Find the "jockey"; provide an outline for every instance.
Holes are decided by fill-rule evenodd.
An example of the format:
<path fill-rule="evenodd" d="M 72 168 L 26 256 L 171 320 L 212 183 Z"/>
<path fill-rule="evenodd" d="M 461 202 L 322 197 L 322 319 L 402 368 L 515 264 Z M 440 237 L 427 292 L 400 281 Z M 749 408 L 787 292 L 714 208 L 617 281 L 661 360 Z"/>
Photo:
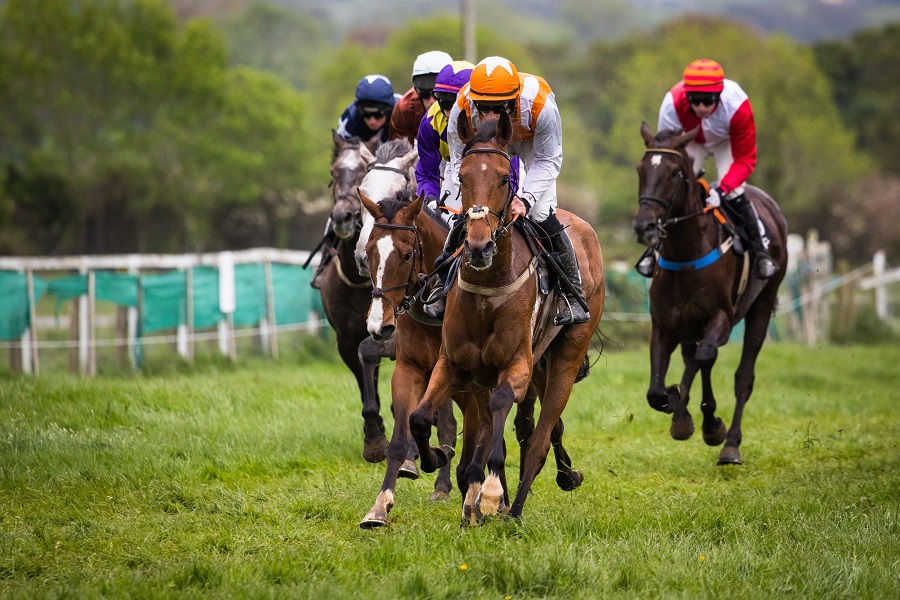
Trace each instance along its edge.
<path fill-rule="evenodd" d="M 699 173 L 707 157 L 714 156 L 719 179 L 718 186 L 710 189 L 706 201 L 707 206 L 718 207 L 724 199 L 743 217 L 745 231 L 755 258 L 755 272 L 760 279 L 768 279 L 776 273 L 777 267 L 763 243 L 755 210 L 744 194 L 745 184 L 755 167 L 757 150 L 754 118 L 748 96 L 736 82 L 724 78 L 723 68 L 716 62 L 708 59 L 694 60 L 684 71 L 683 78 L 664 97 L 659 113 L 658 130 L 690 130 L 700 128 L 695 138 L 685 148 L 693 161 L 695 172 Z M 655 258 L 652 248 L 648 250 L 635 267 L 640 274 L 651 277 L 655 266 Z"/>
<path fill-rule="evenodd" d="M 421 119 L 436 101 L 432 94 L 438 73 L 448 64 L 452 62 L 452 57 L 445 52 L 435 50 L 420 54 L 414 62 L 412 74 L 412 87 L 400 98 L 390 119 L 390 130 L 388 139 L 392 140 L 405 137 L 414 146 Z"/>
<path fill-rule="evenodd" d="M 387 141 L 391 114 L 398 99 L 388 78 L 381 75 L 373 74 L 362 78 L 357 85 L 355 99 L 344 111 L 339 120 L 337 133 L 345 140 L 356 138 L 363 142 L 376 141 L 380 143 Z M 311 284 L 314 289 L 320 289 L 321 282 L 320 278 L 333 254 L 329 249 L 336 248 L 340 240 L 332 230 L 332 222 L 330 217 L 326 225 L 322 244 L 323 248 L 320 261 L 316 268 Z"/>
<path fill-rule="evenodd" d="M 540 225 L 548 235 L 553 250 L 558 253 L 561 266 L 576 291 L 565 289 L 566 307 L 555 316 L 555 325 L 587 322 L 591 317 L 577 298 L 583 299 L 580 273 L 574 248 L 555 211 L 557 205 L 556 182 L 562 164 L 562 134 L 561 119 L 553 91 L 542 77 L 519 72 L 509 60 L 494 56 L 482 60 L 473 70 L 469 84 L 462 88 L 450 113 L 447 137 L 449 145 L 450 158 L 441 193 L 448 198 L 447 205 L 461 207 L 458 188 L 458 174 L 462 158 L 463 145 L 456 130 L 457 118 L 461 112 L 477 127 L 487 114 L 505 111 L 512 119 L 513 134 L 508 148 L 510 155 L 519 155 L 527 168 L 527 172 L 509 206 L 513 215 L 527 216 Z M 449 235 L 440 261 L 454 252 L 460 244 L 460 237 L 465 219 L 458 218 Z M 441 298 L 428 307 L 432 317 L 443 313 L 445 299 Z"/>
<path fill-rule="evenodd" d="M 394 93 L 392 85 L 389 79 L 382 75 L 373 74 L 365 77 L 360 80 L 356 89 L 355 100 L 344 111 L 340 117 L 337 132 L 341 137 L 348 140 L 355 137 L 366 143 L 378 137 L 382 143 L 388 140 L 389 125 L 393 109 L 399 97 Z"/>

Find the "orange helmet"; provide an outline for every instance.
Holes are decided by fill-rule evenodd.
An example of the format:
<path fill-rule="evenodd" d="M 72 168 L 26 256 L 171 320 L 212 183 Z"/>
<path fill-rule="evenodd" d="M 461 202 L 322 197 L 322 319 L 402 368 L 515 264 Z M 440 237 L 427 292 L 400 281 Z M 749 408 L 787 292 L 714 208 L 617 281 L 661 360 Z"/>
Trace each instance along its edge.
<path fill-rule="evenodd" d="M 700 59 L 694 61 L 684 70 L 683 77 L 684 87 L 686 92 L 712 92 L 717 93 L 722 91 L 724 87 L 724 72 L 721 66 L 715 61 L 708 59 Z"/>
<path fill-rule="evenodd" d="M 519 76 L 517 69 L 510 61 L 501 57 L 493 56 L 484 59 L 476 65 L 472 72 L 470 83 L 469 97 L 472 101 L 495 102 L 514 100 L 520 95 L 521 90 Z"/>

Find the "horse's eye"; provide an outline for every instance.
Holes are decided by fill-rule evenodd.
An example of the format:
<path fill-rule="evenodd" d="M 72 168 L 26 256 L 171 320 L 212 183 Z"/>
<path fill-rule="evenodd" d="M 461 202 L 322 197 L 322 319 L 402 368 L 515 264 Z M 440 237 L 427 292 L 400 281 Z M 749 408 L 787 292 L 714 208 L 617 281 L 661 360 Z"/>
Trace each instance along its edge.
<path fill-rule="evenodd" d="M 403 260 L 404 263 L 409 263 L 412 258 L 412 254 L 413 255 L 411 251 L 407 251 L 404 255 Z"/>
<path fill-rule="evenodd" d="M 508 185 L 510 181 L 510 179 L 509 175 L 504 175 L 501 180 L 501 187 Z"/>

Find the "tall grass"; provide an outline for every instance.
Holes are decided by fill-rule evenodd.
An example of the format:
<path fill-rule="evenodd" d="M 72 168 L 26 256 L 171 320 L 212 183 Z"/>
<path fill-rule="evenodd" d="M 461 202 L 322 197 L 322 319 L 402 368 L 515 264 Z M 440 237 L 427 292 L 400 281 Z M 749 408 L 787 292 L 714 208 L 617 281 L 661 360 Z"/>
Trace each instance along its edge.
<path fill-rule="evenodd" d="M 0 596 L 30 598 L 86 597 L 143 598 L 468 598 L 729 597 L 887 598 L 900 596 L 900 421 L 896 413 L 898 346 L 818 348 L 773 343 L 762 350 L 754 395 L 745 411 L 742 467 L 716 467 L 717 448 L 706 447 L 697 435 L 686 443 L 669 439 L 667 418 L 646 406 L 647 350 L 602 355 L 587 379 L 577 385 L 565 414 L 567 448 L 587 479 L 580 489 L 566 494 L 555 486 L 551 462 L 538 478 L 521 520 L 495 519 L 478 528 L 459 528 L 460 500 L 457 490 L 448 504 L 428 503 L 433 476 L 400 481 L 389 527 L 364 532 L 356 525 L 375 499 L 385 466 L 368 464 L 361 458 L 362 424 L 357 389 L 347 369 L 334 362 L 255 362 L 238 366 L 211 361 L 194 371 L 160 369 L 146 376 L 79 379 L 60 375 L 0 379 Z M 722 416 L 730 422 L 732 383 L 739 347 L 724 348 L 714 378 Z M 508 470 L 514 486 L 520 459 L 510 425 Z M 389 363 L 382 368 L 382 398 L 389 398 Z"/>

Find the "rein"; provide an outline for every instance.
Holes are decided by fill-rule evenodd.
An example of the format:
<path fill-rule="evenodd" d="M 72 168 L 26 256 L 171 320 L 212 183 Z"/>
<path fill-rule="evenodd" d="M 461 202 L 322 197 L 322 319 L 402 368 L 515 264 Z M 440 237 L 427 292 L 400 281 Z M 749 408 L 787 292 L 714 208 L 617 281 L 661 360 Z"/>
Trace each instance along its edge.
<path fill-rule="evenodd" d="M 729 236 L 726 240 L 703 257 L 689 261 L 671 261 L 664 258 L 659 251 L 655 251 L 658 266 L 663 270 L 678 271 L 688 271 L 701 269 L 715 262 L 732 248 L 734 241 L 734 236 Z M 669 218 L 658 218 L 656 223 L 661 239 L 666 238 L 667 234 L 666 228 L 679 223 L 705 214 L 715 209 L 704 206 L 699 210 L 683 215 Z M 686 186 L 686 194 L 690 195 L 691 189 L 690 180 L 684 175 L 689 167 L 683 154 L 678 150 L 663 148 L 649 148 L 645 150 L 645 154 L 661 153 L 677 155 L 682 163 L 682 169 L 677 172 L 678 177 Z M 654 202 L 663 207 L 666 211 L 665 217 L 670 213 L 680 186 L 676 185 L 669 200 L 665 200 L 655 196 L 639 196 L 639 203 Z M 716 209 L 713 214 L 721 221 L 725 221 Z"/>
<path fill-rule="evenodd" d="M 424 272 L 424 252 L 421 237 L 415 225 L 401 225 L 377 222 L 372 227 L 391 230 L 412 231 L 415 236 L 415 241 L 409 275 L 405 283 L 386 288 L 380 288 L 375 285 L 374 275 L 370 272 L 370 284 L 373 288 L 372 297 L 387 302 L 393 309 L 395 319 L 400 315 L 410 310 L 410 308 L 425 288 L 421 288 L 417 294 L 415 290 L 418 280 L 415 276 L 418 263 Z M 404 296 L 399 305 L 395 305 L 384 293 L 404 288 Z M 409 311 L 410 316 L 414 314 Z"/>
<path fill-rule="evenodd" d="M 367 173 L 373 170 L 377 170 L 390 171 L 402 175 L 406 180 L 408 184 L 411 181 L 408 172 L 397 168 L 391 167 L 385 164 L 379 163 L 373 163 L 367 167 Z"/>

